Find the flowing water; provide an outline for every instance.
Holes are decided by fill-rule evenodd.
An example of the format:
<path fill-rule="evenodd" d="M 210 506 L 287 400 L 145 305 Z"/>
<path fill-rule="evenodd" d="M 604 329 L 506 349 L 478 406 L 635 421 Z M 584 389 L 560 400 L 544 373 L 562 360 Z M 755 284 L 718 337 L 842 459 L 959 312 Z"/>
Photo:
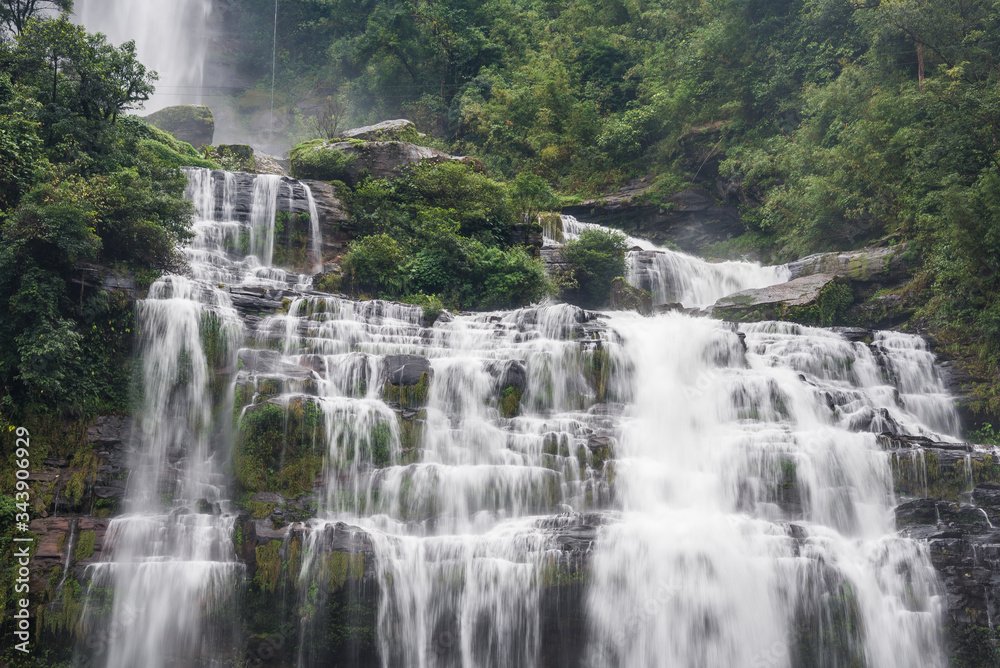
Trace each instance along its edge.
<path fill-rule="evenodd" d="M 160 74 L 154 95 L 145 105 L 146 112 L 152 112 L 166 106 L 201 102 L 207 44 L 205 28 L 212 10 L 212 0 L 76 0 L 74 7 L 74 18 L 91 32 L 104 32 L 112 44 L 119 45 L 128 40 L 135 40 L 139 61 L 150 70 Z"/>
<path fill-rule="evenodd" d="M 627 247 L 628 283 L 652 293 L 654 304 L 679 303 L 688 308 L 702 308 L 713 305 L 720 297 L 751 288 L 760 288 L 790 280 L 791 273 L 785 266 L 762 266 L 758 263 L 734 261 L 708 262 L 688 254 L 658 246 L 646 240 L 624 235 Z M 581 232 L 588 229 L 608 230 L 599 225 L 579 221 L 571 216 L 563 216 L 561 235 L 564 240 L 578 239 Z M 549 237 L 547 243 L 557 243 Z"/>
<path fill-rule="evenodd" d="M 235 175 L 191 169 L 189 192 L 199 213 L 189 257 L 191 277 L 164 277 L 141 306 L 145 394 L 127 514 L 114 521 L 108 537 L 112 558 L 95 568 L 90 607 L 101 587 L 114 587 L 110 621 L 131 630 L 107 640 L 107 666 L 164 666 L 199 655 L 222 660 L 238 641 L 232 621 L 241 613 L 235 592 L 246 575 L 234 551 L 229 457 L 234 443 L 248 443 L 255 424 L 275 410 L 319 463 L 310 519 L 291 526 L 303 539 L 292 589 L 281 595 L 295 603 L 293 660 L 301 666 L 330 664 L 317 644 L 327 633 L 315 620 L 316 591 L 328 589 L 330 536 L 349 536 L 350 550 L 369 553 L 378 609 L 372 619 L 376 660 L 385 668 L 438 666 L 931 667 L 944 665 L 939 639 L 941 595 L 924 545 L 896 534 L 890 454 L 881 450 L 876 435 L 884 432 L 954 438 L 958 420 L 921 339 L 885 331 L 858 342 L 839 332 L 783 323 L 731 324 L 675 313 L 649 318 L 627 313 L 589 313 L 562 303 L 494 313 L 442 315 L 430 326 L 418 307 L 309 292 L 309 276 L 273 266 L 278 194 L 295 182 L 262 176 L 240 189 Z M 781 281 L 782 271 L 748 264 L 711 265 L 674 253 L 683 259 L 662 264 L 668 285 L 685 285 L 687 304 L 707 304 L 731 288 Z M 269 315 L 258 312 L 247 294 L 285 300 Z M 280 554 L 288 554 L 293 540 L 285 533 Z M 90 626 L 110 623 L 92 610 Z M 357 569 L 349 557 L 340 575 Z"/>

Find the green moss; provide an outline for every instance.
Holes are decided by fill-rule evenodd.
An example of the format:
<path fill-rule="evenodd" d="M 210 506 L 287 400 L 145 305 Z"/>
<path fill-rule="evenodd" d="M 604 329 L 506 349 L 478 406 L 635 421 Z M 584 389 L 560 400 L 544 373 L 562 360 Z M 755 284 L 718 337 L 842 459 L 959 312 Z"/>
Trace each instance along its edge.
<path fill-rule="evenodd" d="M 499 405 L 501 417 L 510 418 L 520 415 L 520 404 L 523 393 L 521 389 L 513 386 L 509 386 L 504 389 Z"/>
<path fill-rule="evenodd" d="M 277 540 L 272 540 L 255 548 L 255 560 L 256 570 L 253 582 L 266 592 L 272 592 L 276 590 L 281 572 L 282 565 L 280 553 L 281 543 Z"/>
<path fill-rule="evenodd" d="M 541 578 L 543 587 L 547 588 L 574 584 L 578 584 L 586 583 L 588 576 L 587 570 L 578 563 L 569 563 L 560 560 L 550 559 L 542 566 Z"/>
<path fill-rule="evenodd" d="M 81 532 L 76 545 L 74 555 L 75 561 L 79 562 L 90 558 L 94 554 L 95 546 L 96 534 L 94 530 L 87 530 Z"/>
<path fill-rule="evenodd" d="M 596 400 L 599 404 L 607 399 L 607 391 L 611 368 L 610 357 L 605 349 L 599 347 L 589 352 L 584 354 L 584 373 L 594 391 Z"/>
<path fill-rule="evenodd" d="M 246 492 L 277 491 L 288 497 L 297 496 L 311 487 L 322 466 L 322 458 L 326 451 L 324 420 L 321 410 L 311 401 L 301 398 L 290 401 L 287 406 L 269 401 L 248 408 L 238 423 L 238 431 L 233 453 L 233 460 L 238 490 Z"/>
<path fill-rule="evenodd" d="M 356 157 L 336 148 L 332 148 L 326 140 L 318 139 L 301 143 L 293 147 L 290 153 L 292 177 L 299 179 L 313 179 L 325 181 L 350 181 L 349 167 L 354 161 Z"/>
<path fill-rule="evenodd" d="M 397 403 L 404 407 L 417 408 L 426 406 L 429 391 L 430 377 L 427 372 L 423 372 L 415 385 L 410 386 L 398 385 L 394 385 L 387 382 L 383 385 L 382 395 L 384 400 L 388 403 Z"/>
<path fill-rule="evenodd" d="M 331 592 L 335 592 L 344 586 L 348 580 L 360 581 L 364 576 L 365 566 L 365 553 L 332 552 L 327 558 L 326 562 L 329 579 L 329 588 Z"/>

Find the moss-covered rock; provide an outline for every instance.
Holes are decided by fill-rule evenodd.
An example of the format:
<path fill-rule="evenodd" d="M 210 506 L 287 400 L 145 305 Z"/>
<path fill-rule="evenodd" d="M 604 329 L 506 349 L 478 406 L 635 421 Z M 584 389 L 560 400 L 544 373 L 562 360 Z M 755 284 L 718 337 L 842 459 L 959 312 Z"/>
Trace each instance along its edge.
<path fill-rule="evenodd" d="M 224 170 L 252 173 L 257 173 L 255 154 L 252 147 L 248 145 L 238 144 L 221 144 L 215 149 L 220 157 L 220 162 Z"/>
<path fill-rule="evenodd" d="M 854 294 L 848 279 L 827 274 L 818 274 L 792 280 L 788 282 L 763 288 L 745 290 L 725 297 L 717 301 L 713 308 L 713 316 L 736 322 L 749 322 L 769 320 L 785 320 L 810 325 L 828 326 L 841 323 L 847 310 L 854 303 Z"/>
<path fill-rule="evenodd" d="M 147 122 L 174 135 L 179 139 L 188 143 L 195 147 L 211 145 L 214 134 L 214 116 L 212 112 L 207 106 L 199 105 L 177 105 L 162 109 L 146 117 Z"/>
<path fill-rule="evenodd" d="M 623 277 L 617 277 L 612 280 L 610 295 L 610 305 L 613 310 L 633 310 L 648 316 L 652 311 L 652 297 L 649 292 L 632 286 Z"/>
<path fill-rule="evenodd" d="M 286 403 L 271 400 L 249 407 L 238 420 L 236 441 L 233 456 L 237 487 L 242 492 L 277 491 L 287 497 L 294 497 L 311 488 L 322 468 L 326 442 L 323 414 L 313 401 L 297 398 Z"/>

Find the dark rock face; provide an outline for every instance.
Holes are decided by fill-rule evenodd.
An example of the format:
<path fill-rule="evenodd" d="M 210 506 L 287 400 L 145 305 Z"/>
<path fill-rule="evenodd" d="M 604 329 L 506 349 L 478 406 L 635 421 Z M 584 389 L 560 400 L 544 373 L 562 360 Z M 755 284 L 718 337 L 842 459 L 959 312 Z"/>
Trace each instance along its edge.
<path fill-rule="evenodd" d="M 202 105 L 179 105 L 162 109 L 146 117 L 147 121 L 154 126 L 173 134 L 179 139 L 189 143 L 196 148 L 212 144 L 214 133 L 214 117 L 211 110 L 207 107 Z"/>
<path fill-rule="evenodd" d="M 737 208 L 718 204 L 715 198 L 707 190 L 693 189 L 679 192 L 668 200 L 672 206 L 668 209 L 641 203 L 638 198 L 649 188 L 643 184 L 634 184 L 606 197 L 563 209 L 563 213 L 573 216 L 580 220 L 622 229 L 632 235 L 646 238 L 660 245 L 675 245 L 686 252 L 701 255 L 707 245 L 741 235 L 745 230 Z"/>
<path fill-rule="evenodd" d="M 396 354 L 383 357 L 383 371 L 385 380 L 392 385 L 409 386 L 414 386 L 420 383 L 425 374 L 433 377 L 433 370 L 427 358 L 417 355 Z"/>

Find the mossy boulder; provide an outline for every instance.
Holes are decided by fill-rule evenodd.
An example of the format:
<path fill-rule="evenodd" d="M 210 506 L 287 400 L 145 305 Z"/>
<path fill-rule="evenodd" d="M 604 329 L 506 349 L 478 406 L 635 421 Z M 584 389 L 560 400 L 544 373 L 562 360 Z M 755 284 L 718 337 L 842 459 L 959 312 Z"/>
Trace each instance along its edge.
<path fill-rule="evenodd" d="M 382 363 L 382 376 L 384 380 L 382 391 L 383 398 L 390 403 L 397 403 L 404 407 L 415 408 L 425 406 L 428 398 L 430 383 L 433 377 L 434 372 L 427 358 L 417 355 L 396 354 L 384 356 Z"/>
<path fill-rule="evenodd" d="M 233 456 L 237 487 L 242 492 L 277 491 L 287 497 L 294 497 L 311 488 L 321 470 L 326 447 L 325 424 L 322 412 L 315 403 L 304 398 L 296 398 L 286 403 L 270 400 L 248 407 L 237 420 L 237 435 Z"/>
<path fill-rule="evenodd" d="M 713 316 L 735 322 L 750 322 L 770 320 L 785 320 L 810 325 L 830 326 L 842 322 L 845 311 L 854 303 L 854 296 L 849 279 L 828 274 L 817 274 L 792 280 L 788 282 L 767 287 L 741 291 L 718 300 L 713 308 Z"/>
<path fill-rule="evenodd" d="M 147 122 L 174 135 L 179 139 L 188 143 L 195 147 L 208 146 L 212 144 L 214 133 L 214 115 L 208 107 L 203 105 L 178 105 L 162 109 L 146 117 Z"/>
<path fill-rule="evenodd" d="M 336 140 L 332 141 L 318 139 L 297 144 L 291 151 L 291 175 L 297 179 L 314 179 L 322 181 L 341 181 L 352 186 L 367 177 L 393 180 L 400 177 L 404 167 L 424 161 L 457 161 L 470 163 L 478 172 L 483 170 L 480 162 L 464 156 L 453 156 L 440 150 L 399 141 L 365 141 L 354 139 L 343 141 Z"/>
<path fill-rule="evenodd" d="M 610 305 L 613 310 L 633 310 L 645 315 L 652 314 L 652 297 L 649 292 L 632 286 L 622 276 L 612 279 L 610 295 Z"/>
<path fill-rule="evenodd" d="M 343 139 L 352 139 L 366 141 L 399 141 L 414 142 L 424 136 L 417 131 L 416 125 L 407 119 L 386 120 L 376 124 L 352 129 L 340 133 L 339 137 Z"/>
<path fill-rule="evenodd" d="M 787 265 L 793 279 L 821 274 L 843 277 L 858 282 L 892 282 L 905 279 L 911 267 L 915 265 L 918 259 L 918 254 L 912 251 L 907 243 L 879 248 L 866 248 L 855 251 L 840 253 L 821 253 L 808 256 Z"/>

